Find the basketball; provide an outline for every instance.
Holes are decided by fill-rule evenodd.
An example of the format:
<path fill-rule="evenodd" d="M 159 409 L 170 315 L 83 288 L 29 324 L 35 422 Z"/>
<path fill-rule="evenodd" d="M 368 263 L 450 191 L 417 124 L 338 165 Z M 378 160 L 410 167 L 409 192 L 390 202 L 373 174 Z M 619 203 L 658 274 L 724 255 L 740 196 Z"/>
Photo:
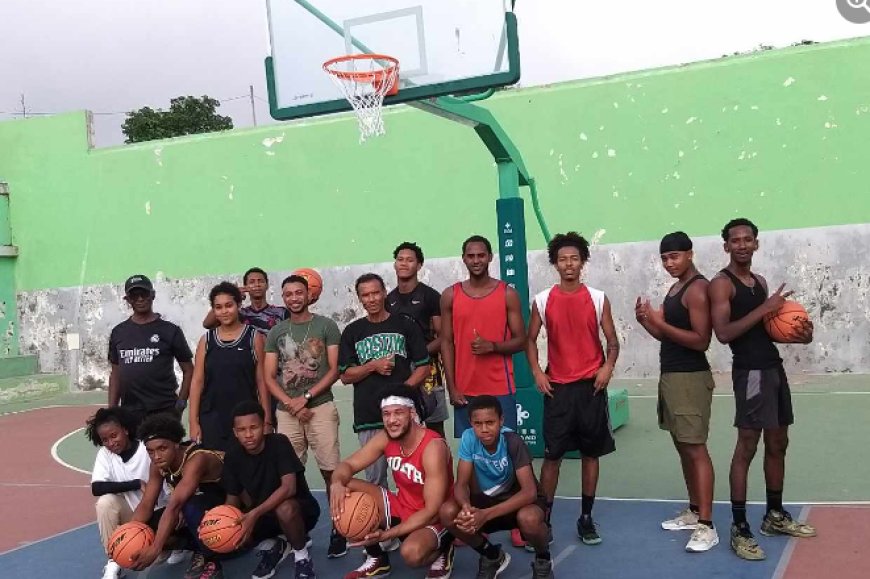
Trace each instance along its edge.
<path fill-rule="evenodd" d="M 200 539 L 205 546 L 216 553 L 230 553 L 238 547 L 237 542 L 241 536 L 242 528 L 237 522 L 242 516 L 242 512 L 235 507 L 228 505 L 220 505 L 206 512 L 199 526 L 198 533 Z"/>
<path fill-rule="evenodd" d="M 147 524 L 139 522 L 129 522 L 118 527 L 110 537 L 107 547 L 108 556 L 120 566 L 129 570 L 133 564 L 132 557 L 143 549 L 152 545 L 155 537 L 153 531 Z"/>
<path fill-rule="evenodd" d="M 351 541 L 357 541 L 363 538 L 376 527 L 379 521 L 379 514 L 374 499 L 366 493 L 355 491 L 345 498 L 344 511 L 335 523 L 336 530 Z"/>
<path fill-rule="evenodd" d="M 307 268 L 301 268 L 294 271 L 292 275 L 298 275 L 306 279 L 308 285 L 310 304 L 316 303 L 322 293 L 323 283 L 322 279 L 319 273 L 313 269 Z"/>
<path fill-rule="evenodd" d="M 775 342 L 786 343 L 793 343 L 795 340 L 795 329 L 800 326 L 801 322 L 810 320 L 806 311 L 799 303 L 792 301 L 786 301 L 782 307 L 776 312 L 765 316 L 764 322 L 765 328 L 768 334 Z"/>

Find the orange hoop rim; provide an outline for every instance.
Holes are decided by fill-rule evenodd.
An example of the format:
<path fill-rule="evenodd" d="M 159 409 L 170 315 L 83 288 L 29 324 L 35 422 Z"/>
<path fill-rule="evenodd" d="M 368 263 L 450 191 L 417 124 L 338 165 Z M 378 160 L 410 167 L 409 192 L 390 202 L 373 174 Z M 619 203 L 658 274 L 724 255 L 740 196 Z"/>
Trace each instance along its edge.
<path fill-rule="evenodd" d="M 399 66 L 399 61 L 394 57 L 381 54 L 359 54 L 355 55 L 344 55 L 327 60 L 323 65 L 323 70 L 329 74 L 341 79 L 363 83 L 373 83 L 382 81 Z M 346 71 L 337 70 L 330 68 L 339 63 L 358 60 L 383 60 L 389 62 L 390 66 L 384 67 L 382 70 L 366 72 Z"/>

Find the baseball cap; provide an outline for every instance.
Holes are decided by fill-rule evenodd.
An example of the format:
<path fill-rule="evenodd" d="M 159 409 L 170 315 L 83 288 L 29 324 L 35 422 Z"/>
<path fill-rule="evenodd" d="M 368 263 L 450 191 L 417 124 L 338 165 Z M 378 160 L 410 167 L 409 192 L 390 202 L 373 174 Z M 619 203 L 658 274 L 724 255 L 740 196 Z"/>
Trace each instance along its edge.
<path fill-rule="evenodd" d="M 127 294 L 134 289 L 143 289 L 149 291 L 153 291 L 153 285 L 149 278 L 141 274 L 136 274 L 127 279 L 124 286 L 125 290 L 125 294 Z"/>

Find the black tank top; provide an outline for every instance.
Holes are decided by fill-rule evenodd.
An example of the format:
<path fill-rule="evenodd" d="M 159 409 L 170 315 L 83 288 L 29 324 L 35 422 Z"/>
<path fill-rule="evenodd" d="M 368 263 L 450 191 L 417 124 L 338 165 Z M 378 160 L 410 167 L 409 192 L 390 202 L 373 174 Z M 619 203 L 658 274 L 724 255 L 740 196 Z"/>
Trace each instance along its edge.
<path fill-rule="evenodd" d="M 733 356 L 733 361 L 732 365 L 734 369 L 765 369 L 773 367 L 782 362 L 777 349 L 765 330 L 763 322 L 759 322 L 742 335 L 729 343 Z M 767 290 L 758 278 L 750 273 L 755 283 L 753 288 L 748 287 L 736 276 L 726 269 L 722 271 L 731 281 L 735 288 L 735 293 L 730 302 L 731 308 L 730 321 L 735 321 L 744 317 L 765 302 L 767 298 Z"/>
<path fill-rule="evenodd" d="M 231 436 L 232 424 L 231 412 L 239 402 L 250 400 L 258 400 L 256 381 L 256 353 L 254 347 L 254 341 L 257 330 L 253 325 L 245 325 L 238 338 L 230 342 L 221 341 L 217 335 L 217 328 L 206 333 L 205 378 L 200 413 L 217 412 L 223 437 Z"/>
<path fill-rule="evenodd" d="M 709 370 L 710 368 L 705 352 L 697 351 L 679 344 L 667 338 L 663 337 L 661 341 L 660 362 L 662 372 L 693 372 Z M 692 283 L 705 277 L 699 274 L 687 281 L 675 295 L 665 297 L 663 304 L 665 322 L 674 327 L 685 330 L 691 330 L 689 310 L 682 302 L 683 296 Z"/>
<path fill-rule="evenodd" d="M 184 453 L 181 464 L 178 469 L 174 471 L 168 470 L 161 470 L 160 472 L 170 489 L 175 489 L 182 479 L 184 467 L 187 461 L 197 454 L 203 453 L 211 455 L 217 458 L 222 464 L 224 461 L 224 453 L 220 451 L 208 450 L 191 441 L 181 443 Z M 203 495 L 209 504 L 219 505 L 225 501 L 226 494 L 220 482 L 220 477 L 213 479 L 201 479 L 197 488 L 196 495 Z"/>

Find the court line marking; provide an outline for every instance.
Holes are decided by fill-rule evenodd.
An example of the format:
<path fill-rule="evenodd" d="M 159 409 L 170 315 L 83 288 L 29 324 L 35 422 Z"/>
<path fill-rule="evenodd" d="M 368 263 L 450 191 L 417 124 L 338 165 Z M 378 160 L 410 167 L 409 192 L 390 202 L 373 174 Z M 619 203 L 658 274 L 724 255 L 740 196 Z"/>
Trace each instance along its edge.
<path fill-rule="evenodd" d="M 35 545 L 84 529 L 90 526 L 95 526 L 96 522 L 90 522 L 85 524 L 77 526 L 77 527 L 56 533 L 47 537 L 31 541 L 0 553 L 0 557 L 4 556 L 29 547 Z"/>
<path fill-rule="evenodd" d="M 0 482 L 0 487 L 32 487 L 52 489 L 63 488 L 90 488 L 90 485 L 59 484 L 47 483 L 22 483 L 4 482 Z"/>
<path fill-rule="evenodd" d="M 52 445 L 50 453 L 53 460 L 60 465 L 76 472 L 88 475 L 91 475 L 91 471 L 85 470 L 72 465 L 61 459 L 57 452 L 59 445 L 63 443 L 67 439 L 85 430 L 85 428 L 81 427 L 65 435 L 59 439 Z"/>
<path fill-rule="evenodd" d="M 778 562 L 771 579 L 782 579 L 786 573 L 788 565 L 795 549 L 799 539 L 796 537 L 790 537 L 788 542 Z M 806 523 L 812 506 L 804 506 L 801 510 L 798 520 Z"/>
<path fill-rule="evenodd" d="M 870 500 L 857 500 L 853 501 L 785 501 L 786 505 L 805 506 L 838 506 L 847 507 L 870 506 Z M 595 501 L 630 502 L 665 503 L 682 504 L 687 504 L 687 499 L 641 498 L 603 497 L 596 497 Z M 557 495 L 553 498 L 576 501 L 581 500 L 581 497 Z M 722 505 L 731 505 L 730 501 L 726 500 L 714 500 L 712 503 Z M 766 505 L 766 501 L 747 501 L 747 504 L 756 505 Z"/>
<path fill-rule="evenodd" d="M 7 416 L 18 415 L 45 409 L 68 408 L 80 408 L 99 407 L 103 407 L 106 405 L 90 403 L 91 404 L 72 404 L 68 405 L 60 404 L 55 404 L 13 411 L 9 411 L 0 413 L 0 418 Z"/>
<path fill-rule="evenodd" d="M 846 396 L 855 395 L 857 396 L 870 395 L 870 390 L 866 391 L 844 391 L 822 392 L 791 392 L 792 397 L 809 396 L 831 396 L 829 395 Z M 633 395 L 628 395 L 628 399 L 658 399 L 658 394 L 635 394 Z M 715 393 L 711 396 L 715 398 L 732 398 L 734 397 L 733 393 Z"/>

